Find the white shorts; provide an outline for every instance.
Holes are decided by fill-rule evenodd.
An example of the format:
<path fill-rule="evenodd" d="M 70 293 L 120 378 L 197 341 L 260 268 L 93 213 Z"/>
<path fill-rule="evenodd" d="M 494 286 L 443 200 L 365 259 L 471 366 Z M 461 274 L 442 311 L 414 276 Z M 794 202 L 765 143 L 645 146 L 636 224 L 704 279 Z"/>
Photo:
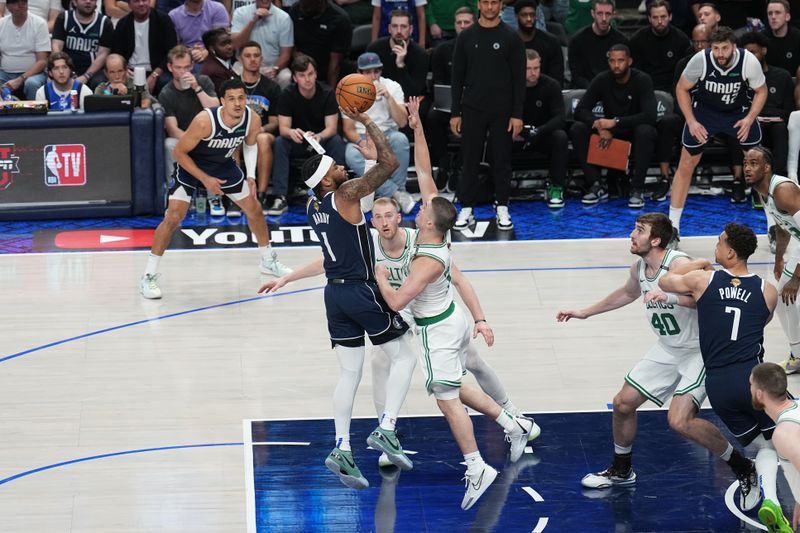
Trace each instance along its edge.
<path fill-rule="evenodd" d="M 420 362 L 425 378 L 425 384 L 428 394 L 432 394 L 432 387 L 435 383 L 458 389 L 461 385 L 461 378 L 466 373 L 465 366 L 467 348 L 470 342 L 470 328 L 465 315 L 461 308 L 453 302 L 451 306 L 453 311 L 443 318 L 432 323 L 428 323 L 425 319 L 416 319 L 417 326 L 417 337 L 421 345 L 420 356 Z"/>
<path fill-rule="evenodd" d="M 705 370 L 701 354 L 699 350 L 695 352 L 672 351 L 657 342 L 625 377 L 625 381 L 633 387 L 645 397 L 660 407 L 671 397 L 689 394 L 699 409 L 706 397 L 705 382 Z"/>

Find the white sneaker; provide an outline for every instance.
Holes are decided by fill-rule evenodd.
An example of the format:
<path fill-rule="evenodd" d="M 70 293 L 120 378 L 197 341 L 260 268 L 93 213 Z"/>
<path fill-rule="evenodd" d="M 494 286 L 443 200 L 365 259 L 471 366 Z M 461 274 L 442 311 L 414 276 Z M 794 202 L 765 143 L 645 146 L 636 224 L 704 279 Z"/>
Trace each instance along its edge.
<path fill-rule="evenodd" d="M 622 475 L 611 467 L 601 472 L 587 474 L 581 481 L 582 486 L 589 489 L 606 489 L 615 486 L 629 486 L 634 484 L 636 480 L 636 474 L 631 468 L 627 475 Z"/>
<path fill-rule="evenodd" d="M 515 423 L 515 427 L 510 431 L 506 430 L 505 440 L 510 443 L 510 459 L 512 463 L 518 461 L 524 451 L 528 441 L 528 436 L 535 426 L 540 431 L 531 419 L 517 417 L 514 419 Z"/>
<path fill-rule="evenodd" d="M 384 452 L 379 456 L 378 463 L 379 468 L 383 468 L 387 467 L 394 466 L 394 465 L 389 459 L 386 453 Z"/>
<path fill-rule="evenodd" d="M 411 195 L 407 192 L 398 190 L 395 194 L 395 198 L 400 205 L 403 214 L 408 214 L 415 208 L 416 202 Z"/>
<path fill-rule="evenodd" d="M 277 257 L 277 253 L 273 251 L 269 259 L 262 257 L 260 263 L 260 273 L 270 275 L 277 277 L 280 277 L 288 274 L 292 272 L 292 269 L 282 264 Z"/>
<path fill-rule="evenodd" d="M 739 479 L 740 490 L 739 499 L 739 505 L 741 510 L 747 512 L 756 508 L 759 504 L 761 500 L 761 490 L 758 475 L 754 463 L 748 475 Z"/>
<path fill-rule="evenodd" d="M 472 473 L 472 475 L 468 469 L 465 475 L 466 484 L 465 482 L 466 490 L 461 505 L 462 510 L 466 510 L 470 509 L 495 480 L 498 474 L 497 470 L 485 463 L 482 468 Z"/>
<path fill-rule="evenodd" d="M 142 296 L 148 299 L 160 299 L 162 296 L 162 292 L 158 285 L 157 280 L 159 274 L 145 274 L 140 281 L 140 292 Z"/>
<path fill-rule="evenodd" d="M 208 198 L 209 212 L 210 216 L 225 216 L 226 212 L 225 208 L 222 204 L 221 197 L 217 196 L 211 196 Z"/>
<path fill-rule="evenodd" d="M 531 429 L 527 437 L 528 442 L 532 441 L 539 437 L 541 433 L 541 428 L 536 424 L 532 418 L 523 416 L 520 417 L 531 421 L 532 425 Z"/>
<path fill-rule="evenodd" d="M 503 230 L 508 230 L 513 229 L 513 224 L 511 220 L 507 206 L 503 205 L 495 205 L 496 215 L 498 229 Z"/>
<path fill-rule="evenodd" d="M 467 228 L 476 222 L 473 216 L 473 209 L 470 207 L 462 207 L 459 213 L 453 228 L 457 230 L 462 230 Z"/>

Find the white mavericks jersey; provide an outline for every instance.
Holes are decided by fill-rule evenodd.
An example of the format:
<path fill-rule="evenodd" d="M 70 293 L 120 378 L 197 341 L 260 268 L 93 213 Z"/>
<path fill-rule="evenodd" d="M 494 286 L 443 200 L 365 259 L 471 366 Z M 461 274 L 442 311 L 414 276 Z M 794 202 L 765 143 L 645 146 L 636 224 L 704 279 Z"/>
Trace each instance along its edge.
<path fill-rule="evenodd" d="M 669 304 L 662 302 L 650 302 L 645 305 L 645 311 L 649 324 L 663 346 L 684 352 L 688 350 L 699 352 L 699 332 L 696 309 L 681 306 L 677 304 Z M 645 261 L 640 258 L 638 266 L 638 277 L 642 295 L 652 290 L 660 290 L 658 283 L 661 276 L 669 270 L 669 266 L 674 259 L 680 257 L 688 257 L 685 253 L 673 250 L 667 250 L 656 276 L 652 278 L 647 277 Z"/>
<path fill-rule="evenodd" d="M 450 270 L 450 254 L 449 243 L 446 238 L 441 244 L 414 244 L 409 260 L 412 260 L 417 257 L 428 257 L 440 262 L 445 267 L 439 278 L 425 287 L 409 305 L 415 319 L 436 317 L 449 309 L 454 304 Z"/>
<path fill-rule="evenodd" d="M 796 502 L 800 502 L 800 473 L 796 467 L 789 461 L 781 457 L 780 462 L 785 476 L 791 489 L 794 498 Z M 792 406 L 781 412 L 777 418 L 776 425 L 783 423 L 791 423 L 800 424 L 800 405 L 796 399 Z"/>

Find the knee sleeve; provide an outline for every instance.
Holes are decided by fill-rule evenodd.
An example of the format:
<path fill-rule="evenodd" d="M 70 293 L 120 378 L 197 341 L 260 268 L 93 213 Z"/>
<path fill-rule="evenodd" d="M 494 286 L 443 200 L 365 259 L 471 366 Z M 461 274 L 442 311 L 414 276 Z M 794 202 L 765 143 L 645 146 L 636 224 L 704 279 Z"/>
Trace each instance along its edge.
<path fill-rule="evenodd" d="M 459 387 L 455 387 L 435 382 L 430 385 L 430 391 L 434 396 L 438 400 L 442 400 L 444 401 L 456 399 L 459 397 L 460 389 Z"/>

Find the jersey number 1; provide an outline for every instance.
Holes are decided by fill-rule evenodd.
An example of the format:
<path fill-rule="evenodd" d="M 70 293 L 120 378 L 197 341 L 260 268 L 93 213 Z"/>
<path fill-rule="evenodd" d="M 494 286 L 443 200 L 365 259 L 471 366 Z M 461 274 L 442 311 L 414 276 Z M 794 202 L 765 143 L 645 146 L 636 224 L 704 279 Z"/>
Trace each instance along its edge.
<path fill-rule="evenodd" d="M 738 332 L 740 321 L 741 309 L 736 307 L 726 306 L 725 309 L 725 313 L 733 313 L 733 321 L 730 338 L 733 342 L 734 341 L 738 340 Z"/>

